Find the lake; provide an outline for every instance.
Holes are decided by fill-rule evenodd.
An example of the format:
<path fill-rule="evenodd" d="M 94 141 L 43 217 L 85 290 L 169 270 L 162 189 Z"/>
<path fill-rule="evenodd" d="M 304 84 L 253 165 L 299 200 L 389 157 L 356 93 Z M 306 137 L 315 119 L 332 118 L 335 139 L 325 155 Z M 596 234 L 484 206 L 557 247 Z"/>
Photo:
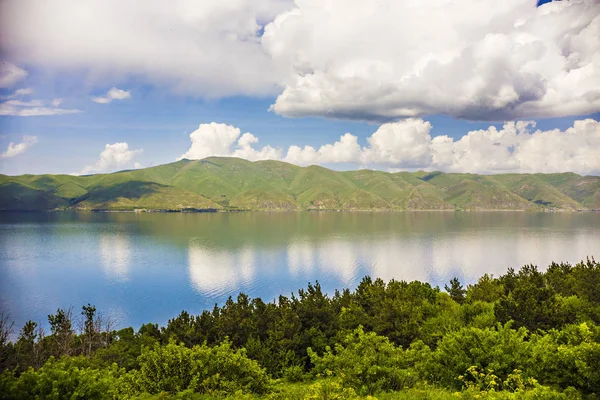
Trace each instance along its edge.
<path fill-rule="evenodd" d="M 317 280 L 325 291 L 355 287 L 365 275 L 388 279 L 426 281 L 441 287 L 456 275 L 464 284 L 473 283 L 484 273 L 503 274 L 510 266 L 516 269 L 525 264 L 537 264 L 542 270 L 552 261 L 576 262 L 588 256 L 600 257 L 600 213 L 453 212 L 305 212 L 291 213 L 245 212 L 234 213 L 0 213 L 0 311 L 11 314 L 17 332 L 28 318 L 47 326 L 47 315 L 72 305 L 77 318 L 83 304 L 91 303 L 117 323 L 118 327 L 138 326 L 147 322 L 165 323 L 184 309 L 195 314 L 242 292 L 269 302 L 282 294 L 287 295 Z"/>

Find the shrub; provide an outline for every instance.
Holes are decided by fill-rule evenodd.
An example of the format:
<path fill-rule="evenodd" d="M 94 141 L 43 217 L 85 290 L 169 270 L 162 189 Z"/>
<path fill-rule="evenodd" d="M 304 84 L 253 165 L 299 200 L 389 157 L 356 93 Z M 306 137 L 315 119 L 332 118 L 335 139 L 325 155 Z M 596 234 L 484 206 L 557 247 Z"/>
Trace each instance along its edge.
<path fill-rule="evenodd" d="M 417 373 L 409 366 L 403 350 L 393 345 L 386 337 L 380 336 L 372 332 L 366 334 L 361 326 L 345 337 L 341 343 L 336 345 L 334 352 L 329 346 L 321 358 L 309 347 L 308 352 L 311 362 L 315 365 L 314 372 L 323 375 L 333 375 L 339 378 L 344 386 L 353 388 L 361 395 L 375 393 L 381 391 L 396 390 L 412 386 L 417 380 Z"/>
<path fill-rule="evenodd" d="M 230 342 L 226 341 L 217 346 L 209 347 L 205 345 L 189 348 L 171 343 L 164 346 L 157 345 L 151 349 L 145 349 L 139 358 L 140 367 L 139 371 L 133 371 L 124 379 L 128 394 L 141 393 L 157 393 L 164 392 L 175 393 L 188 390 L 200 393 L 235 393 L 239 391 L 243 393 L 264 393 L 268 391 L 270 381 L 264 369 L 255 361 L 248 358 L 244 349 L 238 350 L 232 350 Z"/>
<path fill-rule="evenodd" d="M 529 345 L 526 339 L 528 331 L 524 328 L 514 330 L 510 328 L 510 323 L 492 328 L 481 329 L 472 327 L 464 328 L 456 332 L 447 334 L 438 344 L 437 348 L 427 366 L 427 370 L 435 380 L 446 386 L 451 386 L 458 388 L 462 386 L 456 379 L 459 375 L 463 375 L 468 368 L 474 366 L 481 369 L 491 369 L 501 380 L 505 380 L 515 369 L 525 370 L 529 359 Z"/>
<path fill-rule="evenodd" d="M 56 360 L 52 356 L 37 372 L 30 368 L 17 378 L 12 372 L 6 371 L 0 376 L 0 398 L 16 400 L 22 399 L 45 398 L 64 399 L 112 399 L 117 385 L 120 372 L 115 364 L 111 368 L 100 369 L 90 368 L 88 360 L 82 357 L 66 357 Z"/>

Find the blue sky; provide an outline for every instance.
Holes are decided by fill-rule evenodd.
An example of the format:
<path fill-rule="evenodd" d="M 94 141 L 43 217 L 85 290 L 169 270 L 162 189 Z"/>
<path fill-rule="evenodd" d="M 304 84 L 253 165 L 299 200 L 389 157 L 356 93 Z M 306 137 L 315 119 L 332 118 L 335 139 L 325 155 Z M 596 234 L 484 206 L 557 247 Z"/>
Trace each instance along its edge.
<path fill-rule="evenodd" d="M 320 164 L 333 168 L 426 169 L 490 173 L 507 172 L 559 172 L 600 173 L 600 161 L 594 163 L 596 143 L 600 146 L 599 46 L 584 35 L 593 35 L 594 15 L 599 6 L 592 1 L 524 6 L 522 1 L 509 1 L 492 16 L 487 9 L 464 2 L 462 9 L 445 9 L 390 2 L 387 13 L 377 9 L 352 11 L 340 1 L 328 0 L 329 14 L 322 14 L 323 2 L 309 9 L 285 0 L 262 0 L 255 3 L 231 0 L 225 10 L 193 5 L 196 16 L 165 9 L 165 21 L 156 21 L 148 11 L 121 9 L 118 2 L 92 2 L 76 11 L 68 0 L 38 12 L 28 0 L 3 4 L 2 78 L 0 124 L 0 174 L 105 172 L 172 162 L 182 156 L 197 158 L 208 155 L 236 155 L 251 159 L 274 158 L 303 165 Z M 443 33 L 414 22 L 427 14 L 431 20 L 444 15 Z M 413 25 L 407 38 L 387 18 L 390 13 Z M 578 26 L 561 36 L 552 30 L 556 22 L 577 22 Z M 62 18 L 80 18 L 90 19 L 75 27 L 61 25 Z M 99 103 L 92 99 L 108 95 L 111 89 L 125 97 Z M 22 111 L 37 108 L 50 115 L 22 116 Z M 174 23 L 169 32 L 189 30 L 164 39 L 164 25 Z M 536 126 L 504 125 L 507 121 L 536 121 Z M 238 141 L 245 132 L 253 134 L 248 149 Z M 105 21 L 104 13 L 113 17 L 117 10 L 122 21 Z M 361 11 L 371 13 L 374 22 L 360 20 Z M 285 14 L 293 9 L 297 19 L 292 25 Z M 215 26 L 214 30 L 202 30 L 199 21 Z M 148 30 L 142 33 L 126 26 L 130 23 Z M 299 146 L 299 153 L 292 158 L 290 146 Z M 117 143 L 127 143 L 127 147 L 116 147 L 103 151 Z M 114 37 L 132 47 L 121 48 Z M 213 122 L 224 124 L 221 128 L 205 125 Z M 17 26 L 10 18 L 23 17 Z M 154 37 L 155 47 L 144 47 Z M 550 32 L 538 29 L 545 22 Z M 327 26 L 339 27 L 332 34 Z M 566 46 L 565 35 L 574 43 Z"/>
<path fill-rule="evenodd" d="M 22 155 L 2 162 L 1 171 L 6 174 L 39 173 L 72 173 L 95 161 L 105 144 L 126 141 L 132 148 L 145 150 L 137 159 L 144 166 L 158 165 L 174 161 L 188 149 L 190 144 L 189 134 L 197 128 L 199 124 L 213 122 L 226 123 L 238 127 L 244 132 L 250 132 L 259 138 L 259 143 L 285 148 L 293 144 L 317 147 L 338 140 L 344 133 L 349 132 L 359 137 L 359 143 L 366 145 L 366 138 L 379 128 L 377 124 L 316 117 L 288 118 L 268 111 L 269 106 L 274 103 L 275 97 L 261 98 L 239 97 L 211 100 L 184 98 L 142 88 L 132 90 L 132 100 L 99 105 L 89 100 L 90 95 L 82 95 L 65 101 L 64 105 L 82 109 L 82 113 L 65 115 L 32 117 L 0 116 L 0 125 L 2 129 L 1 147 L 5 149 L 9 142 L 19 142 L 25 134 L 39 137 L 38 144 Z M 433 125 L 431 134 L 435 136 L 445 134 L 459 140 L 468 131 L 488 128 L 491 124 L 499 128 L 504 123 L 463 120 L 442 115 L 433 115 L 423 118 Z M 579 116 L 537 119 L 537 127 L 543 130 L 569 128 Z M 49 92 L 51 98 L 62 91 Z M 599 119 L 598 114 L 589 116 Z"/>

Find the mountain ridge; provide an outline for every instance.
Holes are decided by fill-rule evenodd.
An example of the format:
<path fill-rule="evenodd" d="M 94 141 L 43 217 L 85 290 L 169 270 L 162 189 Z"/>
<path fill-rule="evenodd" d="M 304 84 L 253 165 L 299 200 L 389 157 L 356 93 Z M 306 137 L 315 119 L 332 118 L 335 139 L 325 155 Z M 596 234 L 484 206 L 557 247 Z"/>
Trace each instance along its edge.
<path fill-rule="evenodd" d="M 571 172 L 550 174 L 510 174 L 488 175 L 420 171 L 395 173 L 373 170 L 336 171 L 319 166 L 302 167 L 275 160 L 250 161 L 238 158 L 220 157 L 210 157 L 200 160 L 183 159 L 172 163 L 142 169 L 124 170 L 112 173 L 80 176 L 56 174 L 7 176 L 0 174 L 0 211 L 102 210 L 126 211 L 139 210 L 174 211 L 220 211 L 263 210 L 267 211 L 336 210 L 527 210 L 537 211 L 560 210 L 571 211 L 600 209 L 600 176 L 581 176 Z"/>

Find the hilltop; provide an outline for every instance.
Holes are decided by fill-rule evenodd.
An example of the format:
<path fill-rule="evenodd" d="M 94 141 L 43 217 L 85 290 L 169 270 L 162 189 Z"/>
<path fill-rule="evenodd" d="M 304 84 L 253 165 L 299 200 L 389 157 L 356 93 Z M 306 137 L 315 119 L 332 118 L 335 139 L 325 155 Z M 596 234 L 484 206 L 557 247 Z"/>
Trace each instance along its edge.
<path fill-rule="evenodd" d="M 12 176 L 0 175 L 0 210 L 46 211 L 51 210 L 162 210 L 166 211 L 203 210 L 398 210 L 586 210 L 600 209 L 600 176 L 581 176 L 573 173 L 484 175 L 418 171 L 391 173 L 371 170 L 335 171 L 318 166 L 303 167 L 272 160 L 252 162 L 236 158 L 210 157 L 200 160 L 182 160 L 172 163 L 148 168 L 84 176 L 62 175 L 28 175 Z"/>

